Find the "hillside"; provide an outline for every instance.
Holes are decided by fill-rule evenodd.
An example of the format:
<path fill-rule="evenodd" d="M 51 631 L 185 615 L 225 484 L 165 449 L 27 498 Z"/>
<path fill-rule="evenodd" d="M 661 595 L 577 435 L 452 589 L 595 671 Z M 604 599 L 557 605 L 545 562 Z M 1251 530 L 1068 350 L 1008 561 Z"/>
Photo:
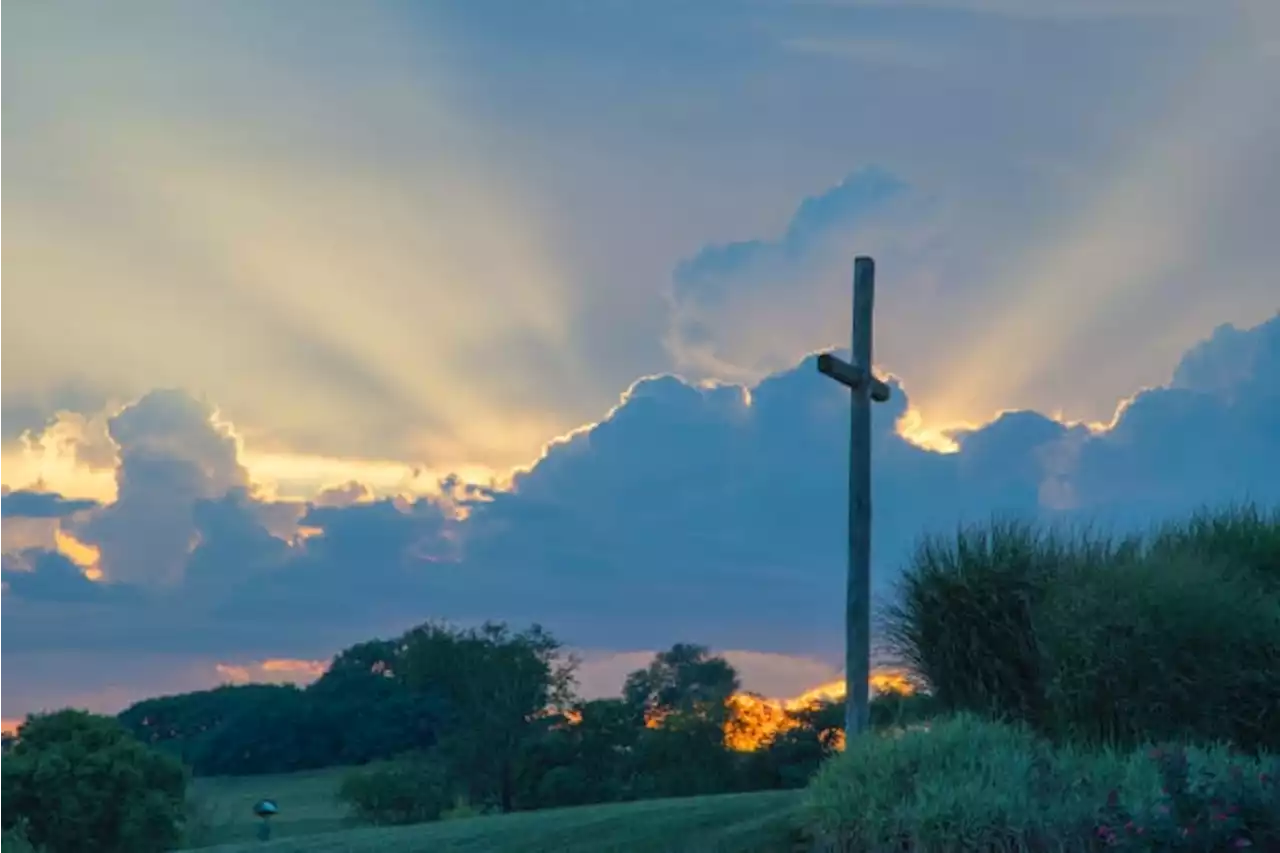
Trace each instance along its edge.
<path fill-rule="evenodd" d="M 723 851 L 727 853 L 790 853 L 798 844 L 791 816 L 802 792 L 775 791 L 601 805 L 452 820 L 406 827 L 343 829 L 344 815 L 332 798 L 340 773 L 326 771 L 288 776 L 199 780 L 192 798 L 212 821 L 206 828 L 213 845 L 196 848 L 205 853 L 263 852 L 269 853 L 442 853 L 492 851 L 496 853 L 607 853 L 611 851 Z M 261 796 L 276 796 L 282 809 L 269 844 L 255 841 L 256 820 L 251 813 L 252 803 Z"/>

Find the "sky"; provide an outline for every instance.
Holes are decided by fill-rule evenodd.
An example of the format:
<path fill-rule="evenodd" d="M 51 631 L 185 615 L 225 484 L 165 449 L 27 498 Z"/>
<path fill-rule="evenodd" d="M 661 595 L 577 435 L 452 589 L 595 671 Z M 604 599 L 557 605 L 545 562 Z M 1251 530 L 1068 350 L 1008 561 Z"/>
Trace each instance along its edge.
<path fill-rule="evenodd" d="M 876 366 L 895 392 L 874 414 L 874 568 L 876 601 L 884 604 L 918 537 L 999 515 L 1136 528 L 1209 504 L 1246 500 L 1280 505 L 1280 167 L 1280 6 L 1268 0 L 588 0 L 352 4 L 320 2 L 61 5 L 12 3 L 3 42 L 4 98 L 2 406 L 4 718 L 69 704 L 112 712 L 141 697 L 256 679 L 306 681 L 342 646 L 429 620 L 540 622 L 584 656 L 583 692 L 609 694 L 654 651 L 687 640 L 728 652 L 750 690 L 792 696 L 840 672 L 848 393 L 815 372 L 813 353 L 848 347 L 852 257 L 877 259 Z"/>

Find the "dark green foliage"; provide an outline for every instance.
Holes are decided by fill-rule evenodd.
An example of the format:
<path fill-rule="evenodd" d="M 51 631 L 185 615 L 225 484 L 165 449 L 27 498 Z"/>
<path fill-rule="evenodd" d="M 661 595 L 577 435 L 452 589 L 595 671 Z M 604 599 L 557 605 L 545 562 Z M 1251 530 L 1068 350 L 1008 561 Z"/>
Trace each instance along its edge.
<path fill-rule="evenodd" d="M 155 750 L 135 739 L 114 719 L 71 709 L 28 718 L 19 730 L 18 741 L 2 761 L 4 830 L 17 830 L 48 853 L 145 853 L 172 849 L 181 838 L 187 778 L 184 769 L 175 758 Z"/>
<path fill-rule="evenodd" d="M 1109 849 L 1169 853 L 1196 851 L 1280 850 L 1280 757 L 1256 761 L 1221 750 L 1189 750 L 1176 744 L 1152 749 L 1147 758 L 1159 768 L 1160 793 L 1146 799 L 1126 797 L 1124 791 L 1112 790 L 1102 808 L 1096 833 Z"/>
<path fill-rule="evenodd" d="M 968 714 L 935 720 L 929 731 L 909 730 L 895 734 L 867 733 L 851 742 L 845 752 L 823 765 L 806 795 L 806 821 L 827 849 L 858 851 L 909 850 L 918 853 L 965 851 L 1087 851 L 1095 849 L 1097 807 L 1109 790 L 1127 785 L 1144 794 L 1155 787 L 1155 774 L 1131 774 L 1126 756 L 1054 748 L 1022 726 L 991 722 Z"/>
<path fill-rule="evenodd" d="M 724 745 L 722 724 L 712 719 L 674 715 L 658 726 L 644 729 L 640 734 L 636 748 L 636 777 L 633 794 L 639 798 L 705 795 L 739 790 L 737 775 L 738 755 Z"/>
<path fill-rule="evenodd" d="M 298 689 L 279 685 L 251 684 L 239 686 L 222 686 L 215 689 L 149 699 L 134 704 L 118 715 L 118 719 L 134 736 L 145 743 L 170 751 L 199 772 L 202 754 L 206 749 L 205 741 L 220 728 L 238 717 L 255 714 L 259 705 L 269 703 L 282 693 L 295 693 Z"/>
<path fill-rule="evenodd" d="M 1128 747 L 1148 738 L 1175 738 L 1201 742 L 1228 740 L 1247 750 L 1280 749 L 1280 728 L 1274 721 L 1280 702 L 1280 597 L 1272 583 L 1280 533 L 1280 516 L 1247 508 L 1197 516 L 1182 526 L 1168 525 L 1147 540 L 1038 535 L 1029 527 L 1006 524 L 964 530 L 952 543 L 931 539 L 920 548 L 903 581 L 900 599 L 888 613 L 888 636 L 903 659 L 929 685 L 940 708 L 1020 721 L 1050 736 Z"/>
<path fill-rule="evenodd" d="M 560 642 L 537 625 L 516 634 L 502 624 L 488 623 L 477 629 L 457 629 L 429 622 L 410 631 L 402 639 L 397 669 L 411 691 L 439 693 L 452 713 L 439 746 L 453 775 L 468 782 L 468 799 L 474 803 L 497 806 L 504 813 L 516 808 L 518 762 L 530 741 L 544 729 L 542 721 L 548 709 L 569 704 L 575 662 L 562 657 Z"/>
<path fill-rule="evenodd" d="M 943 709 L 1038 721 L 1045 712 L 1043 653 L 1035 627 L 1036 615 L 1050 576 L 1058 567 L 1061 551 L 1028 526 L 1010 523 L 961 530 L 952 541 L 933 537 L 923 541 L 902 581 L 898 602 L 888 610 L 888 639 L 905 663 L 925 681 Z"/>
<path fill-rule="evenodd" d="M 636 749 L 642 729 L 631 708 L 620 699 L 602 699 L 579 703 L 573 710 L 575 723 L 562 715 L 546 720 L 542 732 L 527 743 L 518 763 L 518 802 L 521 809 L 555 807 L 621 800 L 633 798 L 637 768 Z"/>
<path fill-rule="evenodd" d="M 1280 594 L 1280 507 L 1268 512 L 1254 505 L 1245 504 L 1217 510 L 1202 510 L 1183 522 L 1164 525 L 1153 538 L 1151 553 L 1159 560 L 1170 556 L 1182 559 L 1192 559 L 1215 566 L 1225 574 L 1242 578 L 1248 583 L 1260 585 L 1270 593 Z"/>
<path fill-rule="evenodd" d="M 401 825 L 437 820 L 453 801 L 444 764 L 435 756 L 419 754 L 388 761 L 376 762 L 361 768 L 349 771 L 343 779 L 338 794 L 338 799 L 347 806 L 353 816 L 363 822 L 375 825 Z"/>
<path fill-rule="evenodd" d="M 1041 630 L 1053 662 L 1045 685 L 1053 710 L 1044 730 L 1058 736 L 1131 747 L 1152 740 L 1228 741 L 1250 751 L 1266 747 L 1280 750 L 1280 601 L 1261 594 L 1241 576 L 1225 576 L 1211 564 L 1172 554 L 1159 554 L 1118 566 L 1091 564 L 1070 572 L 1054 585 Z"/>
<path fill-rule="evenodd" d="M 326 764 L 356 764 L 392 757 L 405 752 L 429 749 L 436 744 L 446 713 L 446 704 L 432 689 L 413 689 L 397 669 L 400 646 L 398 641 L 375 640 L 353 646 L 336 656 L 329 669 L 305 691 L 311 707 L 311 727 L 318 741 L 326 744 L 329 758 Z"/>
<path fill-rule="evenodd" d="M 138 702 L 119 715 L 119 719 L 137 738 L 176 754 L 198 775 L 252 775 L 291 772 L 342 764 L 358 764 L 434 745 L 443 711 L 441 700 L 429 692 L 411 690 L 392 665 L 399 649 L 395 642 L 377 640 L 359 644 L 338 655 L 327 672 L 306 690 L 287 685 L 230 686 Z"/>
<path fill-rule="evenodd" d="M 43 853 L 43 849 L 37 847 L 30 841 L 27 833 L 25 821 L 20 821 L 15 825 L 5 829 L 0 835 L 0 845 L 5 853 Z"/>
<path fill-rule="evenodd" d="M 881 691 L 870 700 L 869 705 L 871 726 L 876 729 L 908 726 L 925 722 L 938 714 L 938 702 L 932 694 L 922 691 L 906 693 L 891 689 Z M 826 720 L 834 722 L 834 713 L 828 710 Z M 835 707 L 843 712 L 843 703 L 837 703 Z M 843 732 L 843 718 L 839 722 L 839 728 Z"/>
<path fill-rule="evenodd" d="M 736 672 L 722 657 L 711 655 L 706 647 L 690 644 L 676 644 L 670 650 L 657 654 L 648 668 L 631 673 L 627 678 L 623 690 L 624 700 L 643 717 L 656 718 L 677 715 L 715 721 L 722 724 L 728 717 L 727 700 L 740 688 Z"/>

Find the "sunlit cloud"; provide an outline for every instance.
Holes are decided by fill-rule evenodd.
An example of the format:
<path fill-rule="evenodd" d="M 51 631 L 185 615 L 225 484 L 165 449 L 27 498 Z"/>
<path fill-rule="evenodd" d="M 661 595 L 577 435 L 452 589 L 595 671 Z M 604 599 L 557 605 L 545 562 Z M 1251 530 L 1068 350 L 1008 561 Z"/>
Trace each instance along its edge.
<path fill-rule="evenodd" d="M 1246 51 L 1241 56 L 1219 56 L 1201 74 L 1164 123 L 1148 129 L 1102 182 L 1098 194 L 1080 205 L 1067 224 L 1014 254 L 995 289 L 1008 295 L 987 309 L 982 323 L 942 370 L 914 377 L 913 388 L 928 424 L 955 428 L 979 411 L 994 411 L 1014 401 L 1048 403 L 1038 385 L 1050 387 L 1060 411 L 1074 418 L 1109 420 L 1100 391 L 1123 397 L 1124 390 L 1106 370 L 1075 370 L 1075 365 L 1089 364 L 1088 351 L 1143 315 L 1168 321 L 1165 333 L 1132 341 L 1120 357 L 1150 382 L 1198 333 L 1190 324 L 1212 309 L 1218 317 L 1258 316 L 1274 305 L 1274 290 L 1247 286 L 1255 271 L 1233 267 L 1230 237 L 1219 224 L 1241 214 L 1230 209 L 1248 201 L 1248 187 L 1269 169 L 1276 120 L 1245 105 L 1275 102 L 1277 76 L 1261 73 L 1255 56 Z M 1217 284 L 1224 274 L 1246 279 L 1225 303 Z M 1245 208 L 1246 213 L 1266 217 L 1261 207 Z"/>
<path fill-rule="evenodd" d="M 93 545 L 81 542 L 70 533 L 57 529 L 54 534 L 56 549 L 79 567 L 86 578 L 93 581 L 98 581 L 104 579 L 104 574 L 99 565 L 101 554 L 100 549 Z"/>
<path fill-rule="evenodd" d="M 26 73 L 5 115 L 14 114 L 4 207 L 11 223 L 7 241 L 6 393 L 37 391 L 71 374 L 124 399 L 155 387 L 185 387 L 211 396 L 260 451 L 315 458 L 399 459 L 440 468 L 507 467 L 526 461 L 548 436 L 573 425 L 528 392 L 541 381 L 574 381 L 574 371 L 552 378 L 539 371 L 549 360 L 562 365 L 575 298 L 541 218 L 523 194 L 519 165 L 494 149 L 491 137 L 449 93 L 453 75 L 424 32 L 401 36 L 396 13 L 333 9 L 288 22 L 265 9 L 148 16 L 145 33 L 130 16 L 65 16 L 30 6 L 11 24 L 29 33 L 12 58 Z M 307 31 L 297 42 L 347 56 L 343 78 L 317 88 L 294 41 L 296 25 Z M 72 476 L 44 460 L 45 480 L 78 479 L 79 491 L 105 497 L 103 483 Z M 280 49 L 246 53 L 235 48 L 245 38 L 261 39 Z M 172 99 L 169 85 L 195 87 L 191 97 Z M 48 102 L 58 103 L 59 121 L 45 121 Z"/>
<path fill-rule="evenodd" d="M 215 670 L 219 678 L 225 683 L 238 685 L 252 683 L 266 683 L 293 684 L 304 686 L 319 678 L 327 669 L 329 662 L 322 660 L 308 660 L 281 658 L 270 658 L 265 660 L 242 663 L 219 663 L 215 665 Z"/>

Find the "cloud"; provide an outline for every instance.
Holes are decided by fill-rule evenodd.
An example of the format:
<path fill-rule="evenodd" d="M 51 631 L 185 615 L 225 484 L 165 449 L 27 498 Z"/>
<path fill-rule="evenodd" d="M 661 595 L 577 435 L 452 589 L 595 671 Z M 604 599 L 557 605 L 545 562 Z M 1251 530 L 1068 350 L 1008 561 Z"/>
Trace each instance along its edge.
<path fill-rule="evenodd" d="M 239 462 L 234 437 L 213 423 L 213 408 L 178 390 L 163 390 L 151 392 L 110 419 L 108 430 L 119 451 L 120 462 L 116 472 L 117 500 L 75 528 L 78 538 L 101 549 L 103 571 L 110 580 L 159 584 L 180 584 L 185 561 L 195 544 L 196 527 L 192 514 L 197 501 L 223 496 L 231 489 L 247 487 L 247 472 Z"/>
<path fill-rule="evenodd" d="M 840 304 L 847 299 L 847 284 L 831 274 L 834 267 L 851 257 L 850 234 L 855 227 L 864 240 L 861 253 L 884 253 L 903 241 L 884 226 L 895 220 L 899 227 L 906 216 L 901 204 L 909 191 L 905 182 L 880 167 L 867 167 L 851 174 L 826 192 L 805 199 L 796 209 L 783 233 L 775 239 L 761 239 L 709 245 L 677 265 L 673 273 L 671 333 L 667 341 L 678 366 L 700 377 L 754 378 L 792 363 L 815 340 L 841 341 L 848 333 L 821 305 Z"/>
<path fill-rule="evenodd" d="M 1205 4 L 1199 0 L 807 0 L 816 5 L 869 9 L 908 8 L 1034 20 L 1071 21 L 1106 21 L 1129 17 L 1147 18 L 1180 17 L 1198 17 L 1204 14 Z M 1235 7 L 1244 4 L 1232 3 Z"/>
<path fill-rule="evenodd" d="M 35 430 L 68 404 L 47 390 L 74 381 L 88 393 L 124 401 L 156 387 L 184 384 L 208 393 L 264 450 L 450 466 L 515 464 L 536 450 L 542 436 L 572 424 L 573 410 L 591 402 L 575 360 L 564 356 L 576 297 L 531 199 L 519 160 L 485 142 L 495 136 L 450 89 L 458 74 L 431 45 L 441 39 L 428 14 L 407 11 L 357 15 L 318 6 L 297 17 L 252 8 L 207 10 L 191 15 L 69 15 L 35 6 L 15 13 L 13 63 L 23 71 L 11 98 L 11 165 L 4 211 L 15 213 L 7 258 L 13 322 L 6 321 L 5 426 Z M 522 342 L 522 359 L 501 359 L 502 370 L 472 369 L 494 353 L 491 341 Z M 571 400 L 568 417 L 526 389 L 553 384 Z M 333 78 L 331 56 L 346 56 L 349 73 Z M 245 38 L 262 47 L 244 54 Z"/>
<path fill-rule="evenodd" d="M 430 617 L 541 619 L 584 648 L 649 650 L 682 638 L 730 648 L 821 656 L 837 645 L 839 609 L 827 606 L 843 575 L 844 394 L 803 360 L 814 348 L 847 344 L 850 257 L 867 252 L 880 262 L 876 354 L 897 392 L 876 414 L 876 567 L 881 594 L 916 534 L 996 511 L 1141 522 L 1212 497 L 1274 498 L 1273 326 L 1246 328 L 1274 311 L 1275 127 L 1275 4 L 952 0 L 854 4 L 757 4 L 751 17 L 713 3 L 654 18 L 619 4 L 507 5 L 506 27 L 472 5 L 369 14 L 316 6 L 300 17 L 257 8 L 65 14 L 37 3 L 17 14 L 5 211 L 11 219 L 3 404 L 5 485 L 100 503 L 66 518 L 3 518 L 10 568 L 28 572 L 4 593 L 11 676 L 23 691 L 52 670 L 99 696 L 118 684 L 205 684 L 219 663 L 324 657 L 343 644 Z M 933 454 L 894 436 L 904 417 L 918 434 L 952 428 L 957 453 Z M 1235 324 L 1190 354 L 1170 382 L 1169 368 L 1206 333 L 1204 317 Z M 106 574 L 93 590 L 45 551 Z M 534 458 L 551 436 L 563 435 L 508 488 L 501 472 Z M 1108 433 L 1069 423 L 1103 423 L 1139 387 Z M 812 49 L 855 55 L 856 64 L 812 56 Z"/>
<path fill-rule="evenodd" d="M 6 491 L 0 501 L 0 512 L 6 517 L 39 518 L 63 518 L 98 506 L 98 502 L 91 500 L 69 500 L 56 493 L 20 490 L 18 491 Z"/>
<path fill-rule="evenodd" d="M 4 555 L 3 575 L 6 593 L 28 600 L 64 604 L 89 603 L 131 603 L 136 601 L 135 592 L 126 587 L 96 582 L 87 577 L 84 569 L 62 553 L 46 550 L 30 549 L 14 554 L 8 553 Z"/>
<path fill-rule="evenodd" d="M 136 585 L 91 584 L 64 558 L 37 549 L 6 558 L 7 661 L 18 692 L 30 677 L 25 661 L 80 648 L 115 657 L 163 647 L 176 655 L 229 663 L 288 658 L 315 661 L 362 637 L 392 634 L 424 619 L 539 621 L 598 660 L 688 641 L 763 654 L 742 660 L 760 686 L 779 682 L 775 655 L 808 658 L 829 669 L 837 664 L 841 637 L 839 597 L 844 570 L 848 393 L 819 374 L 811 358 L 750 386 L 693 383 L 670 375 L 639 380 L 601 421 L 549 446 L 543 457 L 503 490 L 443 482 L 436 497 L 303 504 L 266 499 L 245 488 L 233 441 L 209 419 L 209 407 L 171 391 L 144 399 L 112 423 L 121 445 L 120 503 L 87 512 L 112 521 L 99 543 L 104 566 Z M 883 602 L 919 534 L 999 515 L 1135 527 L 1209 503 L 1247 499 L 1280 505 L 1280 453 L 1274 440 L 1280 423 L 1280 320 L 1280 314 L 1252 328 L 1222 327 L 1187 353 L 1168 384 L 1148 389 L 1124 402 L 1107 430 L 1064 424 L 1034 412 L 1016 411 L 956 436 L 957 452 L 944 455 L 914 446 L 894 430 L 910 404 L 903 387 L 874 411 L 875 595 Z M 161 537 L 143 507 L 154 507 L 182 536 Z M 618 674 L 618 661 L 591 669 L 595 689 Z M 135 554 L 143 569 L 118 564 Z"/>

